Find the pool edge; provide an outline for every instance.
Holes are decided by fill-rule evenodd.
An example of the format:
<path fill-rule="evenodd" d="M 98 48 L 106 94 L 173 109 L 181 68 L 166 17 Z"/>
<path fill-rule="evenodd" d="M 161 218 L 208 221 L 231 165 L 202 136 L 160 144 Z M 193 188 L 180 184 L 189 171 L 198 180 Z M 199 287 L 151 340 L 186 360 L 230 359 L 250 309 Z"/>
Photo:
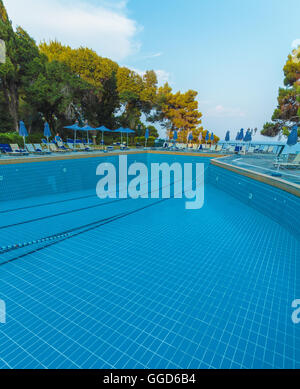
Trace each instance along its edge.
<path fill-rule="evenodd" d="M 211 164 L 241 175 L 263 183 L 277 188 L 289 193 L 297 197 L 300 197 L 300 185 L 275 177 L 272 177 L 262 173 L 255 172 L 251 170 L 239 167 L 234 166 L 230 164 L 224 162 L 219 159 L 211 159 Z"/>

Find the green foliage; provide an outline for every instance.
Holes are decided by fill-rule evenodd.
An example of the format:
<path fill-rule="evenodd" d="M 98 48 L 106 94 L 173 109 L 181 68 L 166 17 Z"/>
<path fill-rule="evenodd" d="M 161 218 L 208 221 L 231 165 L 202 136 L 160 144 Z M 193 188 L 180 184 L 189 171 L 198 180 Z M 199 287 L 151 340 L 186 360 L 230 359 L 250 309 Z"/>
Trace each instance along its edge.
<path fill-rule="evenodd" d="M 135 142 L 143 146 L 145 145 L 146 140 L 145 136 L 140 136 L 142 137 L 137 137 L 135 138 Z M 151 135 L 147 141 L 147 147 L 152 147 L 156 144 L 155 143 L 156 138 L 152 136 Z"/>
<path fill-rule="evenodd" d="M 263 129 L 261 132 L 261 134 L 265 136 L 272 137 L 276 136 L 279 132 L 278 123 L 268 122 L 264 124 Z"/>
<path fill-rule="evenodd" d="M 13 127 L 13 122 L 11 117 L 8 111 L 8 107 L 3 91 L 0 90 L 0 133 L 12 131 Z"/>
<path fill-rule="evenodd" d="M 23 138 L 16 133 L 1 133 L 0 136 L 0 143 L 3 144 L 17 144 L 20 146 L 24 146 L 24 142 Z"/>
<path fill-rule="evenodd" d="M 276 136 L 281 133 L 285 136 L 289 135 L 291 127 L 296 124 L 299 124 L 300 118 L 300 45 L 299 48 L 293 51 L 293 55 L 289 55 L 286 63 L 283 69 L 285 78 L 284 81 L 285 88 L 279 88 L 278 99 L 278 105 L 273 114 L 272 118 L 272 122 L 266 122 L 261 133 L 263 136 Z"/>
<path fill-rule="evenodd" d="M 81 125 L 88 121 L 90 125 L 98 126 L 103 125 L 113 130 L 121 126 L 135 129 L 141 124 L 141 135 L 145 135 L 146 126 L 141 121 L 142 116 L 152 123 L 158 122 L 170 129 L 180 128 L 184 132 L 189 130 L 200 131 L 201 116 L 196 99 L 197 92 L 193 91 L 173 93 L 168 84 L 158 89 L 157 74 L 152 70 L 148 70 L 142 75 L 128 68 L 119 66 L 116 62 L 100 56 L 92 50 L 84 47 L 75 50 L 56 41 L 48 43 L 44 42 L 38 47 L 33 39 L 20 26 L 14 31 L 2 1 L 0 0 L 0 39 L 5 40 L 7 52 L 6 62 L 0 65 L 0 128 L 4 131 L 10 130 L 17 131 L 19 119 L 23 119 L 31 135 L 40 131 L 47 119 L 53 132 L 59 131 L 62 135 L 70 135 L 63 127 L 77 120 Z M 153 126 L 149 126 L 150 134 L 154 139 L 158 137 L 158 130 Z"/>
<path fill-rule="evenodd" d="M 154 120 L 158 120 L 162 122 L 162 124 L 170 133 L 175 130 L 179 131 L 178 134 L 178 142 L 185 142 L 188 134 L 190 131 L 199 134 L 200 130 L 199 126 L 201 122 L 202 113 L 198 109 L 198 103 L 196 99 L 198 94 L 196 91 L 190 90 L 184 93 L 178 92 L 174 94 L 171 87 L 166 83 L 163 87 L 159 88 L 157 99 L 157 109 L 156 116 L 154 116 Z"/>
<path fill-rule="evenodd" d="M 24 141 L 23 137 L 19 136 L 19 134 L 10 132 L 11 133 L 0 133 L 0 143 L 3 144 L 17 144 L 21 147 L 24 147 Z M 26 138 L 26 143 L 41 143 L 41 141 L 44 137 L 42 133 L 35 133 L 37 134 L 32 134 L 27 137 Z"/>

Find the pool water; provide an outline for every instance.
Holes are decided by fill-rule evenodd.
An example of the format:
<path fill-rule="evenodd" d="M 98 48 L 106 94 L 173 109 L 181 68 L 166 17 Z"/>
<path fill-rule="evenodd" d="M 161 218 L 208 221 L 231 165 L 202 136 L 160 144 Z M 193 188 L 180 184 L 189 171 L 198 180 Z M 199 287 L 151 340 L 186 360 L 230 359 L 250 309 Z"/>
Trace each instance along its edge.
<path fill-rule="evenodd" d="M 196 159 L 206 164 L 205 203 L 202 209 L 190 211 L 184 208 L 185 199 L 98 200 L 95 193 L 95 167 L 100 160 L 91 158 L 87 161 L 49 162 L 12 166 L 1 166 L 3 179 L 3 197 L 0 210 L 0 247 L 25 242 L 33 244 L 0 254 L 0 298 L 6 302 L 7 323 L 0 325 L 0 368 L 274 368 L 299 368 L 300 325 L 292 323 L 292 301 L 300 296 L 299 271 L 300 245 L 299 232 L 281 224 L 276 220 L 220 188 L 212 176 L 208 159 Z M 187 162 L 189 157 L 153 155 L 147 161 Z M 34 173 L 40 169 L 45 172 L 36 179 Z M 141 155 L 129 157 L 133 160 L 146 158 Z"/>

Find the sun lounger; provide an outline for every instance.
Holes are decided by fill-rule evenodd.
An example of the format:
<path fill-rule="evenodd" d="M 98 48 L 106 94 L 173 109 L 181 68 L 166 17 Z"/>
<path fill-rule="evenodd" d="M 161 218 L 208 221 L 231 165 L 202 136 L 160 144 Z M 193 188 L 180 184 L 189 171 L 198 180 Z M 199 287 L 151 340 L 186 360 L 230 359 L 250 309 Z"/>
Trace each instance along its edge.
<path fill-rule="evenodd" d="M 25 150 L 19 148 L 18 144 L 10 144 L 10 146 L 12 150 L 13 153 L 18 153 L 24 156 L 27 155 L 29 155 L 29 153 Z"/>
<path fill-rule="evenodd" d="M 293 160 L 294 161 L 288 162 L 278 162 L 278 161 L 274 163 L 274 165 L 275 167 L 291 169 L 295 169 L 299 168 L 300 170 L 300 153 L 298 153 Z"/>
<path fill-rule="evenodd" d="M 266 153 L 268 152 L 269 146 L 264 146 L 263 148 L 259 150 L 259 152 Z"/>
<path fill-rule="evenodd" d="M 244 154 L 245 156 L 246 152 L 246 146 L 244 146 L 246 145 L 242 146 L 239 152 L 239 154 Z"/>
<path fill-rule="evenodd" d="M 1 153 L 12 156 L 23 156 L 23 154 L 19 152 L 14 152 L 9 144 L 0 144 L 0 149 Z"/>
<path fill-rule="evenodd" d="M 223 145 L 217 145 L 215 151 L 217 152 L 221 152 L 223 147 L 221 146 Z"/>
<path fill-rule="evenodd" d="M 44 154 L 44 155 L 51 154 L 51 152 L 48 148 L 48 146 L 44 148 L 43 148 L 41 144 L 33 144 L 34 147 L 37 153 L 38 152 Z"/>
<path fill-rule="evenodd" d="M 75 152 L 81 151 L 78 147 L 77 149 L 77 145 L 73 143 L 67 143 L 67 146 L 70 151 Z"/>
<path fill-rule="evenodd" d="M 51 144 L 50 142 L 49 147 L 52 152 L 65 153 L 66 151 L 66 150 L 58 148 L 58 146 L 56 144 L 52 143 Z"/>
<path fill-rule="evenodd" d="M 3 154 L 8 154 L 13 152 L 10 146 L 11 145 L 5 144 L 0 144 L 0 152 Z"/>
<path fill-rule="evenodd" d="M 39 155 L 44 155 L 45 153 L 41 150 L 36 150 L 34 146 L 31 144 L 26 144 L 25 146 L 27 150 L 30 154 Z"/>
<path fill-rule="evenodd" d="M 88 146 L 86 146 L 82 143 L 78 143 L 77 146 L 79 150 L 79 151 L 92 152 L 93 150 Z"/>
<path fill-rule="evenodd" d="M 62 141 L 58 141 L 56 142 L 58 149 L 59 149 L 63 151 L 68 152 L 69 150 L 64 144 Z"/>
<path fill-rule="evenodd" d="M 185 149 L 185 145 L 181 143 L 178 143 L 177 145 L 177 149 L 180 150 L 184 150 Z"/>

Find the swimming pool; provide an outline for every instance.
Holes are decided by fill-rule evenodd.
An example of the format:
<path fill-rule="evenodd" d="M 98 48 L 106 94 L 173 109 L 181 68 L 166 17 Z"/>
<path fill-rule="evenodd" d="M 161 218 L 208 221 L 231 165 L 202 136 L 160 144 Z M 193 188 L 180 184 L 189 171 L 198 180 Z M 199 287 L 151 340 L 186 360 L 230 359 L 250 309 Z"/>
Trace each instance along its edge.
<path fill-rule="evenodd" d="M 130 199 L 100 200 L 96 195 L 96 166 L 104 160 L 118 164 L 118 155 L 83 159 L 0 165 L 0 246 L 12 248 L 0 255 L 0 298 L 6 302 L 6 324 L 0 324 L 0 368 L 299 368 L 300 326 L 291 321 L 291 302 L 299 296 L 300 214 L 299 198 L 275 188 L 211 165 L 208 158 L 148 153 L 127 155 L 131 162 L 200 162 L 205 164 L 205 202 L 202 209 L 190 211 L 185 209 L 182 199 Z M 18 243 L 20 247 L 12 249 Z"/>

